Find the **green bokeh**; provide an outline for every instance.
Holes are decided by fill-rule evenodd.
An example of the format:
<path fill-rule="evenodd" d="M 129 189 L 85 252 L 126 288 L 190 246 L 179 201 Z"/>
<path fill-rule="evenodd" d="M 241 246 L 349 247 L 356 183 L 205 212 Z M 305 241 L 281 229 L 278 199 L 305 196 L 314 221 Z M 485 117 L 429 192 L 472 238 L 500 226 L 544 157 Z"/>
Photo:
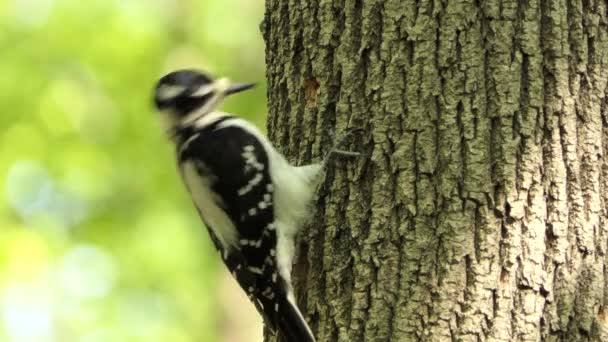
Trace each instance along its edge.
<path fill-rule="evenodd" d="M 179 180 L 174 163 L 172 146 L 166 141 L 151 105 L 151 89 L 157 78 L 165 72 L 182 67 L 199 67 L 237 80 L 257 82 L 262 86 L 228 101 L 224 110 L 247 114 L 249 119 L 262 126 L 265 118 L 264 47 L 258 28 L 263 12 L 263 0 L 85 0 L 0 0 L 0 236 L 0 341 L 218 341 L 223 321 L 217 300 L 219 261 Z"/>

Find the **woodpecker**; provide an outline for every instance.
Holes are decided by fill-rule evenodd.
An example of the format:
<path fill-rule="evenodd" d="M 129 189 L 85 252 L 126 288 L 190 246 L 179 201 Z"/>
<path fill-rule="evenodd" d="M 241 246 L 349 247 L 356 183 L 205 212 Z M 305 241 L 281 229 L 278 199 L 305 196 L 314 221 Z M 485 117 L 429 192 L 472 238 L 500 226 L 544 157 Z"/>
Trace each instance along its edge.
<path fill-rule="evenodd" d="M 236 84 L 225 78 L 214 79 L 204 72 L 196 70 L 179 70 L 161 77 L 154 90 L 154 101 L 166 130 L 175 144 L 179 171 L 213 243 L 225 264 L 262 316 L 266 324 L 274 332 L 280 331 L 291 342 L 315 342 L 315 337 L 297 306 L 291 280 L 291 273 L 295 252 L 295 239 L 307 215 L 316 190 L 316 185 L 328 158 L 321 163 L 297 167 L 292 165 L 273 146 L 260 130 L 243 118 L 215 110 L 227 96 L 253 88 L 255 84 Z M 332 149 L 337 154 L 350 153 Z"/>

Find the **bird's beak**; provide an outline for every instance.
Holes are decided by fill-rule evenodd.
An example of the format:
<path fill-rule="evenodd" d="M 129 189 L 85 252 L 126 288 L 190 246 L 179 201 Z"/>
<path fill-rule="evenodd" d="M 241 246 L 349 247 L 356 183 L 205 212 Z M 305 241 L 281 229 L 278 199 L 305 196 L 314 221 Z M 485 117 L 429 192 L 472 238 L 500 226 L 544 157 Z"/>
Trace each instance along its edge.
<path fill-rule="evenodd" d="M 227 96 L 230 95 L 247 90 L 252 88 L 255 87 L 255 83 L 239 83 L 235 84 L 231 84 L 227 90 L 223 93 Z"/>

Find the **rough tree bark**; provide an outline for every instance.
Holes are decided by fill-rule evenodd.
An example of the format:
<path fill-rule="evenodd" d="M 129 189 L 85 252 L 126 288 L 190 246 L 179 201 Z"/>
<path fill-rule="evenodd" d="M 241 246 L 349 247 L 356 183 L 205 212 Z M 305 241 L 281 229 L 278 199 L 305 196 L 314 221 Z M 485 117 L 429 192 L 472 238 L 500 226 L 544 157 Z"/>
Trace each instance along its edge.
<path fill-rule="evenodd" d="M 299 266 L 295 272 L 300 302 L 320 341 L 494 341 L 535 340 L 561 341 L 608 340 L 608 276 L 606 251 L 608 247 L 608 164 L 605 159 L 608 149 L 608 2 L 604 0 L 269 0 L 262 29 L 267 47 L 270 138 L 294 161 L 303 164 L 319 156 L 331 146 L 330 130 L 340 133 L 348 127 L 364 127 L 365 133 L 352 144 L 368 157 L 337 162 L 330 170 L 319 199 L 315 220 L 305 237 Z"/>

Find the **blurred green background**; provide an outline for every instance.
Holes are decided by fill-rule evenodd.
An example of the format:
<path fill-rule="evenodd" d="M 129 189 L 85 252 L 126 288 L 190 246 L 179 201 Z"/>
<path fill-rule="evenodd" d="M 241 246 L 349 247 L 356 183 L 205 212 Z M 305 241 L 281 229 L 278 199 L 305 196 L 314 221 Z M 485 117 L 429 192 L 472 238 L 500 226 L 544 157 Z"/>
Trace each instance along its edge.
<path fill-rule="evenodd" d="M 244 114 L 262 128 L 265 120 L 264 47 L 259 28 L 263 14 L 263 0 L 0 0 L 0 341 L 101 341 L 253 341 L 260 332 L 258 317 L 224 270 L 177 175 L 172 147 L 166 140 L 151 104 L 151 90 L 157 78 L 168 71 L 184 67 L 202 68 L 238 81 L 258 81 L 260 87 L 229 100 L 223 109 Z"/>

